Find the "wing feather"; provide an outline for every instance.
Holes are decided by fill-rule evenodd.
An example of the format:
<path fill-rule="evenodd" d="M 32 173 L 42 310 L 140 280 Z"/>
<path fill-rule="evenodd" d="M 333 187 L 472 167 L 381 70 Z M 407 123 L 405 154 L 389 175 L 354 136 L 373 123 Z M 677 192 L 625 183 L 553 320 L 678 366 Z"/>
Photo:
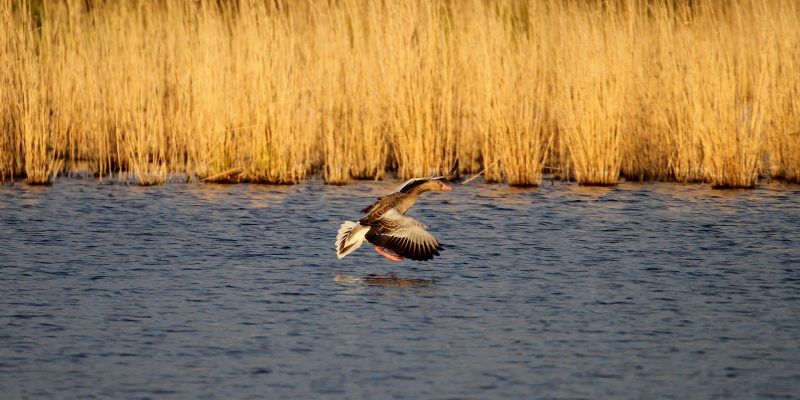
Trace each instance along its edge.
<path fill-rule="evenodd" d="M 439 250 L 443 248 L 436 238 L 425 229 L 424 225 L 412 218 L 401 214 L 395 209 L 390 209 L 377 222 L 376 226 L 367 233 L 366 238 L 369 242 L 381 247 L 388 249 L 405 258 L 416 260 L 428 260 L 440 254 Z"/>

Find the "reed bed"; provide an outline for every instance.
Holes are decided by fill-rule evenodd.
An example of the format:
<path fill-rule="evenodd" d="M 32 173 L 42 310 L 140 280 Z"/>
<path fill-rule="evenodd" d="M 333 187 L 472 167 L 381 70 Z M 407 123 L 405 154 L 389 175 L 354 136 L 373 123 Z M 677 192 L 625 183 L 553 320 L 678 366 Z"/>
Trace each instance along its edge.
<path fill-rule="evenodd" d="M 793 0 L 666 0 L 610 1 L 546 0 L 386 1 L 374 0 L 239 2 L 172 0 L 153 2 L 14 0 L 0 3 L 0 180 L 50 184 L 59 174 L 90 173 L 100 178 L 149 185 L 180 179 L 222 182 L 294 183 L 316 174 L 330 184 L 345 184 L 354 179 L 382 179 L 389 171 L 404 179 L 446 169 L 460 158 L 462 173 L 486 169 L 486 180 L 523 186 L 538 185 L 546 171 L 588 185 L 613 185 L 621 179 L 711 183 L 715 187 L 752 187 L 764 176 L 800 183 L 800 6 Z"/>

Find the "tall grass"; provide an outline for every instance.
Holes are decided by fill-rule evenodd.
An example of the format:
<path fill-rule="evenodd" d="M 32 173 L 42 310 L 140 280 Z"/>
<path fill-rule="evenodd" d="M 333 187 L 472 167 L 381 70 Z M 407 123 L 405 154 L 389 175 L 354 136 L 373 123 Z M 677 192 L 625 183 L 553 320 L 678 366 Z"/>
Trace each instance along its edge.
<path fill-rule="evenodd" d="M 101 178 L 151 185 L 178 179 L 225 182 L 294 183 L 318 173 L 327 183 L 344 184 L 353 179 L 381 179 L 390 171 L 402 178 L 429 174 L 461 160 L 462 173 L 486 169 L 486 180 L 525 186 L 539 184 L 545 171 L 589 185 L 615 184 L 620 179 L 707 182 L 716 187 L 752 187 L 765 176 L 800 182 L 800 6 L 792 0 L 650 0 L 589 2 L 574 0 L 381 1 L 377 0 L 233 2 L 175 0 L 108 2 L 14 0 L 0 3 L 0 180 L 50 184 L 57 175 L 87 171 Z"/>

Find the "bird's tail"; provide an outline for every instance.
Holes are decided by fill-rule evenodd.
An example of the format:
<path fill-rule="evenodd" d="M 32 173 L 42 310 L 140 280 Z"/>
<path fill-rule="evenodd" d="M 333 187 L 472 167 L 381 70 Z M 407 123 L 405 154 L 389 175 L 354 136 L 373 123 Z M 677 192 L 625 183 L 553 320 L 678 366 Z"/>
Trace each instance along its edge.
<path fill-rule="evenodd" d="M 364 226 L 358 223 L 350 221 L 346 221 L 341 224 L 338 232 L 336 242 L 337 258 L 340 259 L 357 249 L 364 241 L 366 235 L 370 228 L 369 226 Z"/>

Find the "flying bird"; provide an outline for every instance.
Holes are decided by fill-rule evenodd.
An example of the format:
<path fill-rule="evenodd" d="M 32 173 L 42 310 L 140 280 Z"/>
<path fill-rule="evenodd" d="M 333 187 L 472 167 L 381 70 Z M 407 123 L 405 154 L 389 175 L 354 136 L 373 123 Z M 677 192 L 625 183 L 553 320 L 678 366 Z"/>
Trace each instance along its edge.
<path fill-rule="evenodd" d="M 341 259 L 361 246 L 365 240 L 373 244 L 377 252 L 392 261 L 400 261 L 406 258 L 420 261 L 429 260 L 439 255 L 443 247 L 435 237 L 427 231 L 425 226 L 415 219 L 404 215 L 415 203 L 421 194 L 430 191 L 448 191 L 453 189 L 443 181 L 458 171 L 458 159 L 455 165 L 448 174 L 444 175 L 409 179 L 392 192 L 379 198 L 372 204 L 361 211 L 364 215 L 358 222 L 346 221 L 342 223 L 338 231 L 336 243 L 337 258 Z"/>

